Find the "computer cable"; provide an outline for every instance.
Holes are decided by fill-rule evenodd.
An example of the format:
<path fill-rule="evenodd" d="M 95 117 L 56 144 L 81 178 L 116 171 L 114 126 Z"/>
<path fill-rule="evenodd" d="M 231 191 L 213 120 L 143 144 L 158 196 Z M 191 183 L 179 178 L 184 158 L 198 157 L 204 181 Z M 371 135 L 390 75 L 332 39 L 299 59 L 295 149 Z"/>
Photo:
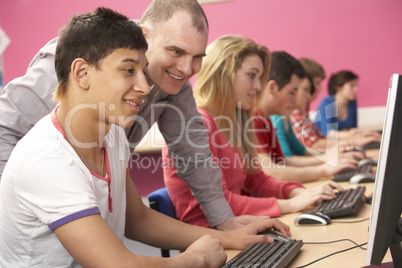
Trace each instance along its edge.
<path fill-rule="evenodd" d="M 369 218 L 365 218 L 363 219 L 356 220 L 350 221 L 345 221 L 335 220 L 331 220 L 332 223 L 356 223 L 365 221 L 369 220 Z"/>
<path fill-rule="evenodd" d="M 360 245 L 358 244 L 354 241 L 350 239 L 340 239 L 338 240 L 323 242 L 305 242 L 302 244 L 328 244 L 335 243 L 339 242 L 348 241 L 352 243 L 357 246 L 359 246 L 362 250 L 366 250 L 368 249 L 361 246 L 365 244 Z"/>
<path fill-rule="evenodd" d="M 355 244 L 355 246 L 343 250 L 337 251 L 332 253 L 315 260 L 307 264 L 301 266 L 295 267 L 298 268 L 303 268 L 329 257 L 337 254 L 345 252 L 358 247 L 364 250 L 366 250 L 366 248 L 361 247 L 367 244 L 367 242 L 366 242 L 362 244 L 358 244 L 353 241 L 349 239 L 342 239 L 340 240 L 333 241 L 327 242 L 308 242 L 303 244 L 325 244 L 338 242 L 347 240 Z"/>

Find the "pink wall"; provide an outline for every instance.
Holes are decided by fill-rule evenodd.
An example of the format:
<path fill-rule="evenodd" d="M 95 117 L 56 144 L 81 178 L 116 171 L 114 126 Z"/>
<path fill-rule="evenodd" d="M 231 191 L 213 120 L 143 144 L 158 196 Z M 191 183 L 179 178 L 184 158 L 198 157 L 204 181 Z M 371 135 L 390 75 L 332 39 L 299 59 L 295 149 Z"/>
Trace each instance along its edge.
<path fill-rule="evenodd" d="M 330 1 L 314 0 L 234 0 L 229 2 L 203 5 L 210 24 L 210 41 L 223 34 L 243 34 L 269 47 L 271 51 L 285 50 L 296 57 L 310 57 L 320 62 L 324 67 L 328 76 L 333 72 L 347 68 L 360 75 L 360 90 L 358 100 L 360 107 L 385 105 L 389 78 L 392 73 L 402 73 L 402 42 L 400 28 L 402 24 L 402 0 L 334 0 Z M 3 55 L 5 83 L 16 77 L 23 75 L 30 61 L 40 47 L 57 34 L 59 30 L 72 14 L 91 11 L 98 6 L 106 6 L 117 10 L 133 18 L 139 18 L 151 0 L 84 0 L 0 0 L 0 24 L 11 39 L 12 43 Z M 325 89 L 319 97 L 326 95 Z M 315 101 L 313 108 L 318 105 Z"/>

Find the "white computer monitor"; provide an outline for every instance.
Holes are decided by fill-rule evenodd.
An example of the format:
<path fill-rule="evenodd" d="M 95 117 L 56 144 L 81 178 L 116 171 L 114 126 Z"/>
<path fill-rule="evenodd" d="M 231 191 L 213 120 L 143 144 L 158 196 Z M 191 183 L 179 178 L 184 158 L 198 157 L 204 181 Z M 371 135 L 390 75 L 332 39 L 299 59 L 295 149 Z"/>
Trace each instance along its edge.
<path fill-rule="evenodd" d="M 366 264 L 380 265 L 389 247 L 395 267 L 402 267 L 402 222 L 401 218 L 402 208 L 402 76 L 398 74 L 393 74 L 389 86 L 388 96 L 379 157 L 378 163 L 370 217 L 368 233 L 368 246 L 366 260 Z"/>

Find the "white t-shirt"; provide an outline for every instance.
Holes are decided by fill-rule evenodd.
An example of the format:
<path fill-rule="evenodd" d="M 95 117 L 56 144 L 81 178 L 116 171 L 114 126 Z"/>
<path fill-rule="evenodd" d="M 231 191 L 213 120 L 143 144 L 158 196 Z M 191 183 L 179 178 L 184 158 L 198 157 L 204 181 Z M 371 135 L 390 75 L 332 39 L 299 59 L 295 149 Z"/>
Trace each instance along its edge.
<path fill-rule="evenodd" d="M 113 125 L 105 139 L 105 148 L 107 176 L 101 177 L 89 171 L 68 142 L 53 110 L 51 114 L 40 120 L 17 145 L 13 151 L 4 171 L 0 189 L 0 267 L 81 267 L 64 248 L 52 230 L 64 224 L 86 216 L 100 213 L 103 218 L 118 236 L 122 240 L 124 236 L 126 201 L 126 175 L 130 153 L 126 136 L 123 129 Z"/>

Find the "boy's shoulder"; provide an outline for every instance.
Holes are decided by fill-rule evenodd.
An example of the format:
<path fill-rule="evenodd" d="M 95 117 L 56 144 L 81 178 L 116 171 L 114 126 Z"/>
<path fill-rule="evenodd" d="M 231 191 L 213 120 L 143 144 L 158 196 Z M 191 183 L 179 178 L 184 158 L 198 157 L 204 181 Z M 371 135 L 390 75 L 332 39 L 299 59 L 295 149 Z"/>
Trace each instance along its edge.
<path fill-rule="evenodd" d="M 74 158 L 74 150 L 69 147 L 62 134 L 56 129 L 48 115 L 41 119 L 17 144 L 11 154 L 5 167 L 2 180 L 8 178 L 14 180 L 17 178 L 33 178 L 38 179 L 44 175 L 49 169 L 58 170 L 65 166 L 69 166 Z"/>
<path fill-rule="evenodd" d="M 326 96 L 323 100 L 323 102 L 333 102 L 335 99 L 335 95 L 330 95 Z"/>
<path fill-rule="evenodd" d="M 67 158 L 71 158 L 71 155 L 74 155 L 74 150 L 68 146 L 68 142 L 64 138 L 63 134 L 56 128 L 52 121 L 50 114 L 38 121 L 24 137 L 18 142 L 11 155 L 8 162 L 12 162 L 18 165 L 30 164 L 37 165 L 45 165 L 45 161 L 41 160 L 64 155 Z"/>
<path fill-rule="evenodd" d="M 36 147 L 40 145 L 40 144 L 44 144 L 49 143 L 53 141 L 57 138 L 57 130 L 52 123 L 51 119 L 50 114 L 44 117 L 37 122 L 17 144 L 16 149 L 20 150 L 19 147 L 26 148 L 28 149 L 32 147 Z"/>

